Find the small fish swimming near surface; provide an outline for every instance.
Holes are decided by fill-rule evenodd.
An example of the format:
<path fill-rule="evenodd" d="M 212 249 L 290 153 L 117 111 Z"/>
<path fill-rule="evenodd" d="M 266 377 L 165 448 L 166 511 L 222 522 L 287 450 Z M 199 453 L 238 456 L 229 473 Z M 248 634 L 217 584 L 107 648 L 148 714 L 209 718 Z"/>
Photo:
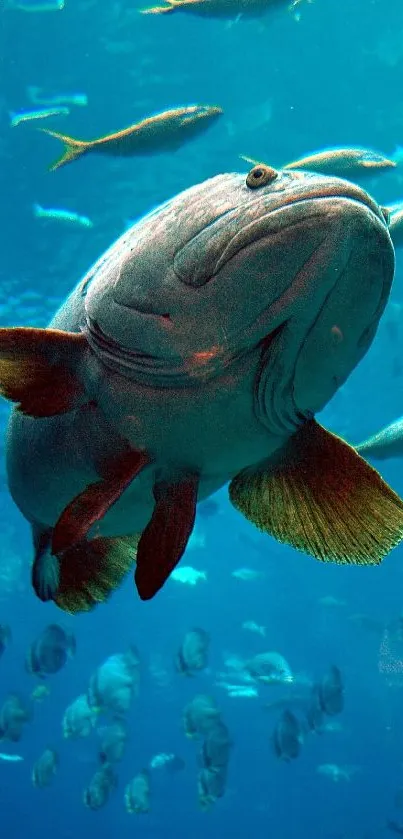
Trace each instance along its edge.
<path fill-rule="evenodd" d="M 270 10 L 282 7 L 292 11 L 304 0 L 269 0 L 167 0 L 166 4 L 161 6 L 156 6 L 139 10 L 143 14 L 163 14 L 180 11 L 204 17 L 236 19 L 241 16 L 247 18 L 255 18 L 263 16 Z"/>
<path fill-rule="evenodd" d="M 34 217 L 42 219 L 50 219 L 88 228 L 93 228 L 93 222 L 88 217 L 69 210 L 52 208 L 44 208 L 38 204 L 34 204 L 33 209 Z"/>
<path fill-rule="evenodd" d="M 61 106 L 57 107 L 45 108 L 40 110 L 19 112 L 9 112 L 10 120 L 10 126 L 15 127 L 23 123 L 58 116 L 66 116 L 70 114 L 69 108 L 65 106 Z"/>
<path fill-rule="evenodd" d="M 377 173 L 396 167 L 396 162 L 380 153 L 369 149 L 353 148 L 329 148 L 308 155 L 284 165 L 284 170 L 305 170 L 327 175 L 355 178 L 365 176 L 372 176 Z M 260 162 L 243 155 L 239 155 L 244 160 L 255 165 Z"/>
<path fill-rule="evenodd" d="M 207 105 L 193 105 L 165 111 L 149 117 L 123 130 L 88 141 L 78 140 L 69 136 L 45 129 L 39 129 L 65 144 L 65 150 L 62 156 L 49 166 L 49 171 L 53 171 L 70 162 L 89 153 L 95 153 L 114 156 L 126 157 L 138 155 L 149 155 L 178 150 L 185 143 L 205 131 L 223 112 L 220 107 Z"/>
<path fill-rule="evenodd" d="M 244 174 L 221 174 L 176 196 L 138 222 L 105 253 L 78 284 L 47 328 L 0 328 L 0 392 L 16 405 L 9 422 L 6 448 L 8 484 L 14 500 L 32 527 L 34 558 L 31 574 L 36 594 L 70 612 L 86 611 L 107 598 L 135 565 L 135 584 L 142 600 L 149 600 L 160 590 L 183 555 L 194 526 L 197 504 L 230 482 L 229 492 L 232 505 L 260 530 L 324 562 L 375 566 L 403 539 L 403 501 L 349 445 L 315 421 L 314 414 L 323 409 L 369 349 L 388 299 L 394 274 L 394 251 L 383 212 L 370 195 L 351 182 L 305 172 L 279 171 L 261 165 Z"/>
<path fill-rule="evenodd" d="M 43 105 L 49 108 L 72 105 L 82 107 L 88 105 L 88 98 L 86 94 L 78 93 L 74 93 L 56 94 L 48 96 L 44 95 L 41 88 L 36 86 L 29 86 L 26 88 L 27 96 L 31 102 L 36 105 Z"/>

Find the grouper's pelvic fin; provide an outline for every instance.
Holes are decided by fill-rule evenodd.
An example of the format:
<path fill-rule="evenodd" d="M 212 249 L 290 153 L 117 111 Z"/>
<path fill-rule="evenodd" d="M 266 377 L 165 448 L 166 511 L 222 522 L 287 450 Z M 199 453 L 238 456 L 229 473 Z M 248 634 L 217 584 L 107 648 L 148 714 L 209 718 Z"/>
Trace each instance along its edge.
<path fill-rule="evenodd" d="M 141 600 L 151 599 L 162 587 L 182 556 L 192 531 L 195 519 L 199 477 L 191 475 L 176 483 L 160 482 L 154 486 L 155 506 L 152 518 L 143 533 L 122 537 L 97 537 L 74 542 L 79 536 L 83 537 L 89 528 L 106 510 L 106 489 L 97 495 L 101 501 L 97 508 L 94 503 L 96 483 L 71 502 L 61 516 L 54 531 L 47 531 L 36 537 L 36 553 L 32 577 L 35 592 L 43 600 L 51 599 L 63 610 L 74 613 L 90 610 L 98 603 L 106 600 L 115 588 L 119 585 L 136 560 L 135 581 Z M 110 491 L 109 506 L 118 498 Z M 50 552 L 56 548 L 64 550 L 56 554 Z M 127 484 L 121 481 L 121 493 Z M 138 465 L 136 474 L 144 467 Z M 80 512 L 80 498 L 84 505 Z"/>
<path fill-rule="evenodd" d="M 380 476 L 351 446 L 312 420 L 305 423 L 292 439 L 283 459 L 276 467 L 261 465 L 255 469 L 246 469 L 233 479 L 230 485 L 230 498 L 235 507 L 261 530 L 270 534 L 279 541 L 290 545 L 324 562 L 331 561 L 343 564 L 376 565 L 403 537 L 403 502 Z"/>
<path fill-rule="evenodd" d="M 37 130 L 39 130 L 61 141 L 64 145 L 64 150 L 61 156 L 49 166 L 49 171 L 55 171 L 55 170 L 85 154 L 91 149 L 93 142 L 91 141 L 82 141 L 45 128 L 42 128 Z"/>
<path fill-rule="evenodd" d="M 38 597 L 44 601 L 52 599 L 62 608 L 70 612 L 88 611 L 97 603 L 106 600 L 112 591 L 119 585 L 135 559 L 137 543 L 139 538 L 137 534 L 126 537 L 98 537 L 86 539 L 90 530 L 105 514 L 121 496 L 124 491 L 150 461 L 147 453 L 124 447 L 120 454 L 115 456 L 112 462 L 105 462 L 99 467 L 104 477 L 90 485 L 70 502 L 61 514 L 53 530 L 33 528 L 35 556 L 32 572 L 32 583 Z"/>
<path fill-rule="evenodd" d="M 83 334 L 66 332 L 54 329 L 18 328 L 0 328 L 0 394 L 16 404 L 21 413 L 34 417 L 47 417 L 68 412 L 89 401 L 77 372 L 80 363 L 88 349 L 87 340 Z"/>
<path fill-rule="evenodd" d="M 100 520 L 120 497 L 124 491 L 151 460 L 145 452 L 135 450 L 128 447 L 109 464 L 103 464 L 102 469 L 103 475 L 102 479 L 87 486 L 85 490 L 73 499 L 62 512 L 54 528 L 51 545 L 53 555 L 60 555 L 86 538 L 91 527 Z"/>
<path fill-rule="evenodd" d="M 139 595 L 142 600 L 151 599 L 162 587 L 182 556 L 194 526 L 199 479 L 198 475 L 189 475 L 176 483 L 160 482 L 154 486 L 155 507 L 151 520 L 143 532 L 138 545 L 135 576 L 135 581 Z"/>

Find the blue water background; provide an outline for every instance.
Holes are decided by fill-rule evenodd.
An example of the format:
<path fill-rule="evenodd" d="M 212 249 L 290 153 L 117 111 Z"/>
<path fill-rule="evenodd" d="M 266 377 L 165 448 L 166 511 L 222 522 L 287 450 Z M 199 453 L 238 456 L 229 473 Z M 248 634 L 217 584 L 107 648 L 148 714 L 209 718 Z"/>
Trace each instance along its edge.
<path fill-rule="evenodd" d="M 152 603 L 140 603 L 130 578 L 105 607 L 74 619 L 36 600 L 29 586 L 30 537 L 28 527 L 8 497 L 3 463 L 0 494 L 1 549 L 5 563 L 21 564 L 16 584 L 0 592 L 0 621 L 12 624 L 13 643 L 0 662 L 0 702 L 12 689 L 29 695 L 35 682 L 23 671 L 27 645 L 46 624 L 56 620 L 75 631 L 78 655 L 48 683 L 51 691 L 15 748 L 25 759 L 17 764 L 0 763 L 0 835 L 12 839 L 23 837 L 148 837 L 260 839 L 361 839 L 387 836 L 385 819 L 394 816 L 393 793 L 403 778 L 403 680 L 379 671 L 379 639 L 348 618 L 362 612 L 385 623 L 399 615 L 403 605 L 403 547 L 396 550 L 379 569 L 339 568 L 321 565 L 260 535 L 229 507 L 225 489 L 217 495 L 221 511 L 213 518 L 198 520 L 206 546 L 191 549 L 183 561 L 207 572 L 207 582 L 191 588 L 170 582 Z M 282 10 L 259 21 L 224 22 L 185 16 L 141 17 L 131 0 L 68 0 L 62 13 L 32 14 L 0 8 L 0 325 L 44 325 L 83 272 L 124 229 L 125 224 L 186 187 L 222 171 L 248 171 L 237 155 L 244 153 L 277 166 L 310 151 L 331 145 L 361 145 L 392 154 L 403 138 L 403 8 L 401 0 L 320 0 L 302 5 L 300 22 Z M 230 699 L 213 683 L 227 651 L 247 656 L 268 648 L 285 654 L 294 672 L 318 679 L 331 662 L 341 667 L 346 683 L 346 707 L 341 718 L 343 731 L 308 739 L 298 760 L 285 765 L 274 758 L 270 737 L 276 717 L 263 709 L 264 702 L 280 694 L 278 688 L 262 690 L 258 699 Z M 225 117 L 210 131 L 175 154 L 145 159 L 87 158 L 50 175 L 45 169 L 60 151 L 58 144 L 27 124 L 11 130 L 8 112 L 32 107 L 26 97 L 26 86 L 35 84 L 51 92 L 76 91 L 88 94 L 88 108 L 72 108 L 70 116 L 52 119 L 48 126 L 81 138 L 99 136 L 174 105 L 198 102 L 222 105 Z M 96 739 L 64 743 L 60 726 L 64 708 L 87 687 L 90 674 L 110 654 L 124 650 L 134 641 L 141 652 L 142 689 L 130 712 L 130 745 L 118 770 L 120 785 L 106 808 L 95 814 L 82 805 L 82 791 L 96 767 Z M 397 306 L 403 305 L 403 251 L 399 252 L 393 294 L 370 352 L 320 418 L 328 427 L 356 441 L 402 414 L 402 321 Z M 234 739 L 226 796 L 207 814 L 199 812 L 196 793 L 197 747 L 182 735 L 181 716 L 184 705 L 200 690 L 214 693 Z M 139 818 L 127 815 L 123 803 L 124 784 L 159 751 L 175 751 L 186 760 L 186 771 L 173 777 L 154 773 L 152 813 Z M 185 630 L 199 624 L 211 634 L 210 671 L 187 681 L 174 672 L 172 659 Z M 30 778 L 32 763 L 48 744 L 59 749 L 62 763 L 51 789 L 34 790 Z M 91 230 L 33 218 L 33 203 L 66 208 L 89 216 L 95 223 Z M 398 170 L 370 180 L 366 186 L 382 204 L 403 199 L 403 179 Z M 315 771 L 322 762 L 360 767 L 349 783 L 335 784 Z M 397 460 L 382 466 L 382 475 L 403 494 L 402 466 Z M 242 565 L 265 573 L 257 582 L 241 582 L 230 574 Z M 267 626 L 267 641 L 240 629 L 246 619 Z M 159 687 L 149 668 L 156 656 L 167 672 L 166 684 Z M 317 601 L 328 594 L 347 602 L 344 607 L 327 609 Z M 9 406 L 0 404 L 1 424 L 5 424 Z"/>

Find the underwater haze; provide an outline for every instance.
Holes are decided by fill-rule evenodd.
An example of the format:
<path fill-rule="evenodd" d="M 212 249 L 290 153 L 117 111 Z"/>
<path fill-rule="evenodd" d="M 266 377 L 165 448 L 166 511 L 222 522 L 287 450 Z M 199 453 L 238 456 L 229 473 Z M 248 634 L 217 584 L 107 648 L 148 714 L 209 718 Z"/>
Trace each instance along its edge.
<path fill-rule="evenodd" d="M 31 586 L 32 546 L 30 528 L 10 496 L 5 465 L 6 429 L 11 404 L 0 398 L 0 438 L 0 834 L 8 839 L 72 838 L 205 839 L 248 839 L 381 839 L 403 831 L 403 543 L 374 568 L 321 563 L 261 533 L 231 506 L 226 485 L 198 507 L 194 531 L 175 573 L 152 600 L 140 600 L 131 573 L 107 601 L 88 613 L 73 615 L 37 598 Z M 373 150 L 397 165 L 350 176 L 384 208 L 403 202 L 403 0 L 303 0 L 293 6 L 279 1 L 254 18 L 240 4 L 221 16 L 184 13 L 140 14 L 147 0 L 0 0 L 0 142 L 1 196 L 0 327 L 45 327 L 84 273 L 127 228 L 163 202 L 219 173 L 247 173 L 252 166 L 241 155 L 276 168 L 316 151 L 338 147 Z M 317 418 L 324 426 L 355 445 L 403 415 L 403 246 L 396 241 L 396 270 L 392 290 L 370 350 Z M 156 114 L 197 103 L 223 110 L 208 127 L 173 148 L 140 155 L 109 146 L 105 154 L 89 153 L 53 171 L 47 171 L 63 152 L 62 142 L 37 128 L 84 140 L 109 136 Z M 223 766 L 207 754 L 211 725 L 189 737 L 185 709 L 199 693 L 212 697 L 218 709 L 221 735 L 227 739 Z M 64 718 L 70 704 L 82 694 L 90 698 L 90 720 L 83 736 L 67 736 Z M 134 661 L 112 660 L 109 691 L 127 690 L 127 707 L 117 713 L 108 703 L 99 669 L 111 658 L 135 650 Z M 394 458 L 375 464 L 390 486 L 403 497 L 403 460 Z M 201 790 L 203 771 L 217 772 L 223 787 L 206 801 Z M 23 712 L 6 700 L 17 695 L 27 713 L 16 737 L 9 727 Z M 58 639 L 42 636 L 55 623 L 65 631 Z M 97 792 L 87 792 L 98 771 L 103 773 Z M 132 796 L 147 789 L 138 813 Z M 255 657 L 269 652 L 283 658 L 262 662 Z M 117 719 L 126 739 L 120 754 Z M 48 748 L 50 764 L 36 764 Z"/>

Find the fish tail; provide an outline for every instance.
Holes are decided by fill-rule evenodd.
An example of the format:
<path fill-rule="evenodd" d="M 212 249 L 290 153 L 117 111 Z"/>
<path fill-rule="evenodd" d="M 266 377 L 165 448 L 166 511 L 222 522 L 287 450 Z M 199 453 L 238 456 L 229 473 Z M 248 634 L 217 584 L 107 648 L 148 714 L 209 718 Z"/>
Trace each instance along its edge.
<path fill-rule="evenodd" d="M 41 131 L 61 141 L 65 146 L 64 151 L 60 158 L 59 158 L 50 165 L 49 171 L 53 171 L 83 155 L 90 149 L 92 145 L 91 141 L 81 141 L 48 129 L 40 128 Z"/>
<path fill-rule="evenodd" d="M 141 14 L 160 14 L 169 13 L 174 11 L 174 3 L 170 3 L 165 6 L 156 6 L 149 8 L 139 10 Z"/>

